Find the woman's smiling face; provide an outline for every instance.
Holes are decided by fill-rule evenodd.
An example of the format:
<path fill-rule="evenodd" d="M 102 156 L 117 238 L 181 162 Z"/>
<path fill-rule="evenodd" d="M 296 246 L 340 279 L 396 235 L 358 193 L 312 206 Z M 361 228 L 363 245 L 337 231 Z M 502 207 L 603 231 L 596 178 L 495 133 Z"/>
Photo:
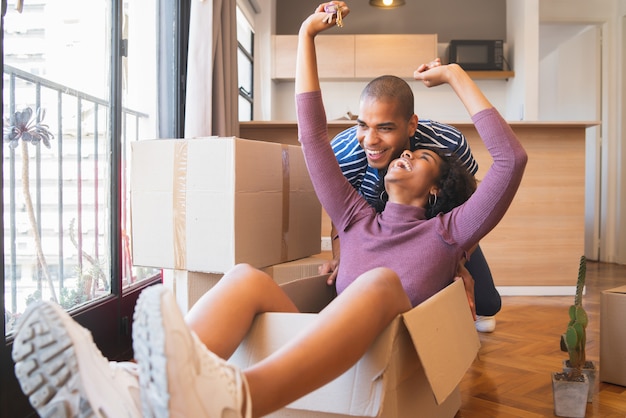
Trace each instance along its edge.
<path fill-rule="evenodd" d="M 410 148 L 409 138 L 414 135 L 417 125 L 418 118 L 415 114 L 409 118 L 400 111 L 398 103 L 391 100 L 378 99 L 367 97 L 361 101 L 357 129 L 357 140 L 366 153 L 369 165 L 380 170 L 386 170 L 392 160 L 399 157 L 403 150 Z"/>
<path fill-rule="evenodd" d="M 418 149 L 414 151 L 404 150 L 399 158 L 392 161 L 385 176 L 385 186 L 389 195 L 389 201 L 393 201 L 399 203 L 416 205 L 423 207 L 427 204 L 429 195 L 433 194 L 437 194 L 437 190 L 436 182 L 440 174 L 440 167 L 442 163 L 442 159 L 436 152 L 426 149 Z"/>

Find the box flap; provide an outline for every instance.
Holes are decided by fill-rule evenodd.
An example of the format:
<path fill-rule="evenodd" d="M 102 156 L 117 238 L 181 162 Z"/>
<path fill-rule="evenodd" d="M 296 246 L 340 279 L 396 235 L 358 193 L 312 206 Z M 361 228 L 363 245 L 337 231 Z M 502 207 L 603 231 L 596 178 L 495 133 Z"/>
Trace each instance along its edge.
<path fill-rule="evenodd" d="M 471 313 L 462 281 L 458 280 L 402 316 L 423 367 L 427 378 L 438 404 L 442 403 L 455 389 L 476 357 L 480 344 Z"/>
<path fill-rule="evenodd" d="M 317 313 L 325 307 L 336 295 L 336 291 L 334 286 L 327 286 L 326 281 L 330 274 L 324 274 L 295 280 L 282 284 L 281 287 L 295 304 L 302 313 Z"/>
<path fill-rule="evenodd" d="M 606 290 L 603 292 L 610 293 L 615 293 L 626 294 L 626 285 L 622 286 Z"/>

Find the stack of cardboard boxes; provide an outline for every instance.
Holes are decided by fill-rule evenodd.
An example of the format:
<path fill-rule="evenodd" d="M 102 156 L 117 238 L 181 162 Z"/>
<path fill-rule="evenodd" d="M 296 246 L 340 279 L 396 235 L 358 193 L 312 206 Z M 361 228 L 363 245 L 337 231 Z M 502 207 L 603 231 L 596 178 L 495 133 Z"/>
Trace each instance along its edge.
<path fill-rule="evenodd" d="M 253 364 L 273 352 L 316 318 L 316 313 L 334 297 L 323 276 L 317 276 L 317 267 L 326 260 L 321 255 L 321 208 L 311 184 L 300 147 L 234 138 L 152 140 L 133 143 L 131 181 L 132 243 L 134 265 L 162 268 L 164 281 L 174 292 L 184 313 L 235 264 L 247 263 L 267 271 L 289 294 L 305 314 L 268 313 L 257 316 L 252 328 L 231 360 L 242 367 Z M 461 401 L 458 384 L 474 359 L 480 345 L 461 281 L 457 282 L 414 309 L 398 317 L 376 341 L 363 358 L 339 378 L 271 415 L 277 417 L 453 417 L 459 409 Z"/>
<path fill-rule="evenodd" d="M 131 197 L 133 264 L 162 268 L 165 282 L 174 291 L 182 310 L 187 311 L 199 297 L 236 264 L 245 262 L 259 268 L 267 268 L 284 276 L 287 269 L 276 266 L 285 262 L 302 259 L 320 253 L 321 207 L 311 184 L 300 147 L 230 137 L 226 138 L 211 137 L 191 140 L 152 140 L 135 142 L 132 146 Z"/>

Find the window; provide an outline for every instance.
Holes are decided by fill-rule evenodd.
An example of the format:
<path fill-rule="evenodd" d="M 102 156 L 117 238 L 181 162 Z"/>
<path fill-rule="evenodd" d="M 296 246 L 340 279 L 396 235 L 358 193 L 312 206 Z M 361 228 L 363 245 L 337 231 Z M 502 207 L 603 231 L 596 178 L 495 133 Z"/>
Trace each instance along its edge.
<path fill-rule="evenodd" d="M 112 360 L 132 359 L 130 328 L 136 298 L 143 288 L 162 279 L 157 268 L 133 266 L 129 196 L 129 181 L 132 141 L 180 136 L 183 124 L 186 50 L 190 0 L 2 0 L 3 117 L 6 127 L 24 125 L 32 128 L 40 124 L 35 142 L 28 136 L 6 135 L 1 147 L 2 174 L 3 274 L 1 308 L 5 315 L 3 336 L 6 349 L 0 349 L 0 388 L 0 411 L 11 417 L 33 416 L 34 412 L 11 371 L 14 366 L 11 356 L 14 325 L 28 303 L 38 298 L 55 299 L 81 324 L 88 328 L 102 353 Z"/>
<path fill-rule="evenodd" d="M 156 137 L 157 3 L 149 0 L 118 1 L 106 0 L 27 0 L 20 12 L 17 0 L 9 0 L 4 21 L 3 44 L 4 75 L 3 104 L 4 127 L 3 156 L 4 289 L 5 333 L 10 334 L 16 319 L 32 299 L 54 300 L 68 309 L 115 294 L 118 279 L 123 289 L 155 276 L 159 271 L 132 266 L 131 251 L 128 180 L 131 142 Z M 123 39 L 118 52 L 112 39 L 111 16 L 118 9 Z M 41 135 L 20 135 L 17 130 L 27 128 Z M 119 80 L 120 91 L 116 91 L 115 80 Z M 118 259 L 121 266 L 121 279 L 118 273 Z"/>
<path fill-rule="evenodd" d="M 238 107 L 239 105 L 239 121 L 249 121 L 253 119 L 253 90 L 254 38 L 254 33 L 251 24 L 238 5 L 237 10 L 237 29 L 238 51 L 237 59 L 238 71 L 239 98 Z"/>

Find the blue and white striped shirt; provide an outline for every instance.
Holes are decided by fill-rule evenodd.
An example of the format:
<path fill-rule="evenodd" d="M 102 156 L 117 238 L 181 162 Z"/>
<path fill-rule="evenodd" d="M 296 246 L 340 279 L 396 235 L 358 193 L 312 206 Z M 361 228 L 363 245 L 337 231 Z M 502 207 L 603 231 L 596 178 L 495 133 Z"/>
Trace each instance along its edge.
<path fill-rule="evenodd" d="M 332 148 L 344 175 L 352 185 L 373 206 L 382 211 L 381 196 L 383 187 L 379 170 L 368 166 L 365 152 L 356 138 L 357 125 L 338 133 L 331 141 Z M 470 173 L 476 174 L 478 165 L 474 158 L 464 135 L 457 129 L 451 126 L 434 121 L 420 119 L 414 136 L 410 137 L 410 146 L 412 151 L 419 147 L 434 148 L 448 150 L 457 156 Z"/>

